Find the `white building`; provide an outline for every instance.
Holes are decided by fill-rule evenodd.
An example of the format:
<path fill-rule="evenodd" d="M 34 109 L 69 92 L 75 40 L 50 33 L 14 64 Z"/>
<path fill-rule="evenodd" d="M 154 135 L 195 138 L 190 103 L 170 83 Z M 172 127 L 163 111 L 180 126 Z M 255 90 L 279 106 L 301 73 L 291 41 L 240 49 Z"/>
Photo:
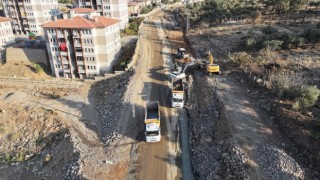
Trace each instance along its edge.
<path fill-rule="evenodd" d="M 124 29 L 126 25 L 127 25 L 129 20 L 128 15 L 128 1 L 126 0 L 75 0 L 75 6 L 81 8 L 88 8 L 97 10 L 98 13 L 102 16 L 103 16 L 120 20 L 120 29 Z"/>
<path fill-rule="evenodd" d="M 5 50 L 6 46 L 13 43 L 14 41 L 14 37 L 11 24 L 11 19 L 9 18 L 0 16 L 0 61 L 4 61 L 5 59 Z"/>
<path fill-rule="evenodd" d="M 64 77 L 75 78 L 73 77 L 85 78 L 103 74 L 111 70 L 116 58 L 119 54 L 121 48 L 120 29 L 119 20 L 98 16 L 92 16 L 89 11 L 88 15 L 78 16 L 68 19 L 62 19 L 44 24 L 42 26 L 44 30 L 47 43 L 47 48 L 49 56 L 51 68 L 53 73 L 56 77 Z"/>
<path fill-rule="evenodd" d="M 59 14 L 59 7 L 58 0 L 1 0 L 3 5 L 5 16 L 11 18 L 12 22 L 13 32 L 20 34 L 22 33 L 26 34 L 31 31 L 37 35 L 43 35 L 43 30 L 40 26 L 41 24 L 52 21 L 55 15 Z"/>

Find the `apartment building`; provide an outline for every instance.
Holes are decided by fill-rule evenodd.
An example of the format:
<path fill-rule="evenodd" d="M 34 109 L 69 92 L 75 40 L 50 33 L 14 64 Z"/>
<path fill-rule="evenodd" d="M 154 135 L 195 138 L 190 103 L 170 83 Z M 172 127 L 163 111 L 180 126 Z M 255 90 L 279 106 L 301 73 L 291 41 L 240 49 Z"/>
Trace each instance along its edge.
<path fill-rule="evenodd" d="M 84 16 L 78 16 L 68 19 L 62 19 L 44 24 L 42 26 L 44 30 L 47 43 L 47 50 L 49 55 L 50 63 L 53 74 L 57 77 L 76 78 L 74 77 L 86 78 L 98 75 L 102 75 L 106 72 L 110 71 L 114 62 L 114 61 L 119 54 L 121 46 L 120 33 L 120 27 L 119 20 L 98 16 L 91 16 L 89 12 L 88 17 Z"/>
<path fill-rule="evenodd" d="M 4 9 L 5 16 L 11 18 L 12 22 L 13 32 L 16 34 L 26 34 L 29 32 L 35 33 L 37 35 L 44 35 L 43 30 L 40 25 L 53 20 L 53 17 L 59 14 L 59 9 L 58 0 L 1 0 Z"/>
<path fill-rule="evenodd" d="M 128 4 L 127 0 L 75 0 L 75 6 L 81 8 L 89 8 L 97 10 L 98 14 L 99 12 L 101 16 L 103 16 L 120 20 L 120 28 L 123 30 L 128 23 Z"/>
<path fill-rule="evenodd" d="M 11 23 L 11 19 L 9 18 L 0 16 L 0 61 L 4 61 L 5 59 L 5 47 L 8 45 L 13 43 L 14 42 L 14 38 Z"/>

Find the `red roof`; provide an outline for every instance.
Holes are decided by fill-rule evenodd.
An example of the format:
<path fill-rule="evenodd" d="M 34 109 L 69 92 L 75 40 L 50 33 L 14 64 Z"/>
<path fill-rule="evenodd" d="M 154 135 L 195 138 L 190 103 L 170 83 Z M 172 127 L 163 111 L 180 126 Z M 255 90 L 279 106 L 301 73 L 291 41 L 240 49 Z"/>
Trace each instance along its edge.
<path fill-rule="evenodd" d="M 0 22 L 9 21 L 12 19 L 6 17 L 0 16 Z"/>
<path fill-rule="evenodd" d="M 97 28 L 103 28 L 117 23 L 120 22 L 119 20 L 108 18 L 100 16 L 95 16 L 94 19 L 96 20 L 90 20 L 85 18 L 81 16 L 75 16 L 74 18 L 68 19 L 60 19 L 56 21 L 49 22 L 42 25 L 40 25 L 44 28 L 75 28 L 73 29 L 82 28 L 88 29 Z"/>
<path fill-rule="evenodd" d="M 73 9 L 75 13 L 89 13 L 97 11 L 96 10 L 88 8 L 76 8 L 74 9 Z"/>

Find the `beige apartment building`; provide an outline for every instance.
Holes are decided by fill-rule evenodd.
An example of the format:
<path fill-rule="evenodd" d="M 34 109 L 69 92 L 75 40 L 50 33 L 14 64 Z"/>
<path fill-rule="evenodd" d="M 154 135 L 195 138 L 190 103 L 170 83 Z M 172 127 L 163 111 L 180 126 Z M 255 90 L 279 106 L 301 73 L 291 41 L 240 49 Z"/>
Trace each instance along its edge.
<path fill-rule="evenodd" d="M 5 60 L 5 50 L 6 46 L 13 43 L 14 41 L 14 37 L 11 24 L 11 19 L 9 18 L 0 16 L 0 62 Z"/>
<path fill-rule="evenodd" d="M 75 0 L 75 6 L 81 8 L 89 8 L 97 10 L 98 13 L 102 16 L 103 16 L 120 20 L 120 28 L 123 30 L 128 23 L 128 1 L 126 0 Z"/>
<path fill-rule="evenodd" d="M 44 30 L 47 43 L 47 49 L 49 56 L 50 63 L 53 74 L 57 77 L 76 78 L 74 77 L 85 78 L 101 75 L 111 70 L 114 61 L 119 54 L 121 47 L 119 20 L 98 16 L 92 16 L 89 11 L 87 16 L 75 16 L 69 19 L 62 19 L 44 24 L 42 26 Z"/>
<path fill-rule="evenodd" d="M 2 3 L 4 12 L 6 17 L 12 18 L 12 25 L 14 34 L 26 34 L 29 32 L 35 33 L 37 35 L 44 35 L 43 30 L 40 25 L 53 20 L 54 16 L 59 15 L 59 7 L 58 0 L 0 0 Z"/>

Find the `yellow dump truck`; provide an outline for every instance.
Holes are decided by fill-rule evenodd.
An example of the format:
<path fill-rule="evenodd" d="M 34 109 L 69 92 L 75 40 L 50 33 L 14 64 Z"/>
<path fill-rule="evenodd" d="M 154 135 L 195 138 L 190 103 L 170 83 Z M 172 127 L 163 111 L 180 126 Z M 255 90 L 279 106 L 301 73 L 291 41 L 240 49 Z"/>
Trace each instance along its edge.
<path fill-rule="evenodd" d="M 161 139 L 161 134 L 160 119 L 160 115 L 159 102 L 157 101 L 150 101 L 146 102 L 145 117 L 145 133 L 146 141 L 149 142 L 159 142 Z"/>

